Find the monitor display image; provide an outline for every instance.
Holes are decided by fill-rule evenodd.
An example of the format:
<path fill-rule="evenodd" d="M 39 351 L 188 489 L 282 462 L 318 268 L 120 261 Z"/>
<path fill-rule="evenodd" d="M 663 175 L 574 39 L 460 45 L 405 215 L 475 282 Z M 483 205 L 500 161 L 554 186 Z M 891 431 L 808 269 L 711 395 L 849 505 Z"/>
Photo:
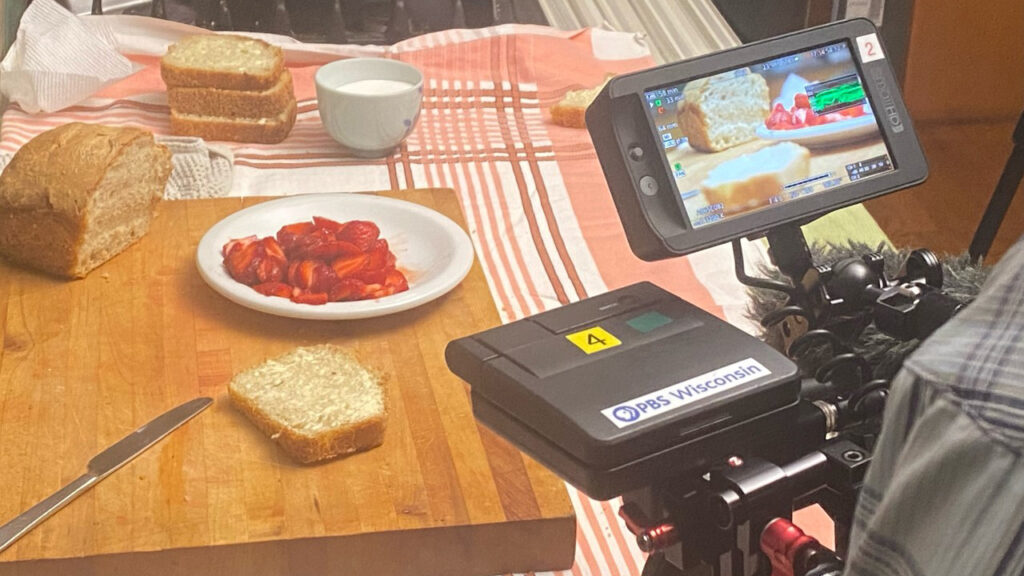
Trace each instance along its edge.
<path fill-rule="evenodd" d="M 694 229 L 809 195 L 818 194 L 895 169 L 847 42 L 843 41 L 671 86 L 645 91 L 645 101 L 690 224 Z"/>

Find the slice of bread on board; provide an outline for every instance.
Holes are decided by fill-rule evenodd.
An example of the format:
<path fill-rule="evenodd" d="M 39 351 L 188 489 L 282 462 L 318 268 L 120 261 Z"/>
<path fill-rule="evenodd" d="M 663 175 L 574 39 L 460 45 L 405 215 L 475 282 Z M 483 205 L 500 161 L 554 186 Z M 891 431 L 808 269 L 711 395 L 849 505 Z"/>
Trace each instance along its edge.
<path fill-rule="evenodd" d="M 701 184 L 703 195 L 709 204 L 722 204 L 723 214 L 734 214 L 769 205 L 773 197 L 784 195 L 786 185 L 807 178 L 810 172 L 810 153 L 808 149 L 792 142 L 786 141 L 723 162 L 710 171 L 707 177 Z"/>
<path fill-rule="evenodd" d="M 229 385 L 229 395 L 233 405 L 295 460 L 302 463 L 311 463 L 375 447 L 382 443 L 387 419 L 387 395 L 384 381 L 381 376 L 363 366 L 356 358 L 339 346 L 326 344 L 308 347 L 301 347 L 237 374 Z"/>

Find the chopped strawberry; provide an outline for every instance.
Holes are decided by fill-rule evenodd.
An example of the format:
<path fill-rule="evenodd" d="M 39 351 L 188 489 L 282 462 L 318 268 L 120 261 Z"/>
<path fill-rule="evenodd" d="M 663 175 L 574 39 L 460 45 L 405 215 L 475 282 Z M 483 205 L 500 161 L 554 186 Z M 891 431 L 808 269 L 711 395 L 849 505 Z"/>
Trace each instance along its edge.
<path fill-rule="evenodd" d="M 316 292 L 322 292 L 327 293 L 331 287 L 340 280 L 334 270 L 329 266 L 321 262 L 317 262 L 314 271 L 314 278 L 310 290 Z"/>
<path fill-rule="evenodd" d="M 351 256 L 337 258 L 331 262 L 331 266 L 335 272 L 338 278 L 345 278 L 363 269 L 368 259 L 368 254 L 360 254 Z"/>
<path fill-rule="evenodd" d="M 293 288 L 289 285 L 283 282 L 266 282 L 264 283 L 253 285 L 253 289 L 261 294 L 268 296 L 276 296 L 286 298 L 291 298 Z"/>
<path fill-rule="evenodd" d="M 237 281 L 247 285 L 252 285 L 260 282 L 258 274 L 261 263 L 264 259 L 265 250 L 259 242 L 250 242 L 232 247 L 230 251 L 225 258 L 225 266 L 229 274 Z"/>
<path fill-rule="evenodd" d="M 383 239 L 379 239 L 374 242 L 372 247 L 367 253 L 369 257 L 365 267 L 366 270 L 381 270 L 387 267 L 388 260 L 389 248 L 387 241 Z"/>
<path fill-rule="evenodd" d="M 357 279 L 368 284 L 380 284 L 385 282 L 389 271 L 389 268 L 371 269 L 368 268 L 352 273 L 348 277 Z"/>
<path fill-rule="evenodd" d="M 403 273 L 395 269 L 391 269 L 388 273 L 384 282 L 388 286 L 394 287 L 396 293 L 405 291 L 409 288 L 407 280 Z"/>
<path fill-rule="evenodd" d="M 316 279 L 315 275 L 318 262 L 311 260 L 302 260 L 292 262 L 288 271 L 288 282 L 293 286 L 307 290 L 312 288 Z"/>
<path fill-rule="evenodd" d="M 327 231 L 336 236 L 338 232 L 344 229 L 346 225 L 324 217 L 314 216 L 312 221 L 317 228 Z"/>
<path fill-rule="evenodd" d="M 294 302 L 301 304 L 321 305 L 328 303 L 328 294 L 321 292 L 305 292 L 298 294 L 292 295 L 291 300 Z"/>
<path fill-rule="evenodd" d="M 355 220 L 347 223 L 344 229 L 337 236 L 339 240 L 343 240 L 349 242 L 358 246 L 361 251 L 367 251 L 371 249 L 379 236 L 380 231 L 374 222 Z"/>
<path fill-rule="evenodd" d="M 334 240 L 297 251 L 296 256 L 326 260 L 331 260 L 338 257 L 356 255 L 363 253 L 357 246 L 349 242 L 338 240 Z"/>
<path fill-rule="evenodd" d="M 339 222 L 315 215 L 310 222 L 299 222 L 281 227 L 275 235 L 261 238 L 254 236 L 229 240 L 222 248 L 225 268 L 235 280 L 251 286 L 260 294 L 287 298 L 298 303 L 323 304 L 329 301 L 358 300 L 382 297 L 408 289 L 408 284 L 403 274 L 395 269 L 396 259 L 386 240 L 379 238 L 380 231 L 375 223 L 368 221 Z"/>
<path fill-rule="evenodd" d="M 328 294 L 330 301 L 348 301 L 362 299 L 366 285 L 360 280 L 353 278 L 343 278 L 332 287 Z"/>
<path fill-rule="evenodd" d="M 247 237 L 229 240 L 222 248 L 222 255 L 226 256 L 231 253 L 232 250 L 250 244 L 258 239 L 256 235 L 252 235 Z"/>
<path fill-rule="evenodd" d="M 283 250 L 274 237 L 264 237 L 261 241 L 268 257 L 278 259 L 281 263 L 286 263 L 287 259 Z"/>
<path fill-rule="evenodd" d="M 810 109 L 809 98 L 807 94 L 803 93 L 797 93 L 794 98 L 794 107 L 799 108 Z"/>

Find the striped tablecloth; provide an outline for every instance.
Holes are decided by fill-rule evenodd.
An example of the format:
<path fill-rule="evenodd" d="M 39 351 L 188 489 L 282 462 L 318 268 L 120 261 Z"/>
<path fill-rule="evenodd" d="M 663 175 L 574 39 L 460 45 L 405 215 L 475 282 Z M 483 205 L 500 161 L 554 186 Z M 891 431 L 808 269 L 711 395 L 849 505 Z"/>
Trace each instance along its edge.
<path fill-rule="evenodd" d="M 650 52 L 633 35 L 595 29 L 567 32 L 542 27 L 507 25 L 488 29 L 448 31 L 415 38 L 389 48 L 300 44 L 288 38 L 268 37 L 285 48 L 286 60 L 294 78 L 300 114 L 291 135 L 280 145 L 231 144 L 236 158 L 232 195 L 268 195 L 449 186 L 458 192 L 476 250 L 503 321 L 508 322 L 643 279 L 650 280 L 717 315 L 744 326 L 745 291 L 735 282 L 729 247 L 719 247 L 693 256 L 653 264 L 640 261 L 630 253 L 587 131 L 553 126 L 547 110 L 569 90 L 597 85 L 607 75 L 651 66 Z M 351 56 L 374 56 L 400 59 L 421 68 L 425 77 L 423 110 L 415 131 L 392 157 L 369 161 L 346 157 L 320 125 L 312 75 L 322 63 Z M 158 134 L 169 132 L 168 109 L 157 62 L 168 44 L 184 34 L 201 32 L 191 27 L 138 17 L 112 16 L 86 19 L 91 26 L 110 25 L 125 53 L 146 68 L 61 113 L 33 116 L 11 105 L 0 123 L 0 152 L 10 154 L 41 131 L 72 121 L 144 126 Z M 638 576 L 645 558 L 616 516 L 617 502 L 595 502 L 570 486 L 568 490 L 578 516 L 578 543 L 573 575 Z M 763 257 L 759 246 L 749 245 L 753 261 Z"/>

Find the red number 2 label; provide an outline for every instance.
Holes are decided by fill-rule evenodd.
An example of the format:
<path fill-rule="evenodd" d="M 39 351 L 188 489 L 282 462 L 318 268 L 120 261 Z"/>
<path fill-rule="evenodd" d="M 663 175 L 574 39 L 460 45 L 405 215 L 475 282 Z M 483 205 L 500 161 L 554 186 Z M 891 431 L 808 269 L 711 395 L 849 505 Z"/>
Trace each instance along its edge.
<path fill-rule="evenodd" d="M 885 58 L 885 57 L 876 34 L 875 33 L 857 37 L 857 44 L 861 61 L 865 63 Z"/>

